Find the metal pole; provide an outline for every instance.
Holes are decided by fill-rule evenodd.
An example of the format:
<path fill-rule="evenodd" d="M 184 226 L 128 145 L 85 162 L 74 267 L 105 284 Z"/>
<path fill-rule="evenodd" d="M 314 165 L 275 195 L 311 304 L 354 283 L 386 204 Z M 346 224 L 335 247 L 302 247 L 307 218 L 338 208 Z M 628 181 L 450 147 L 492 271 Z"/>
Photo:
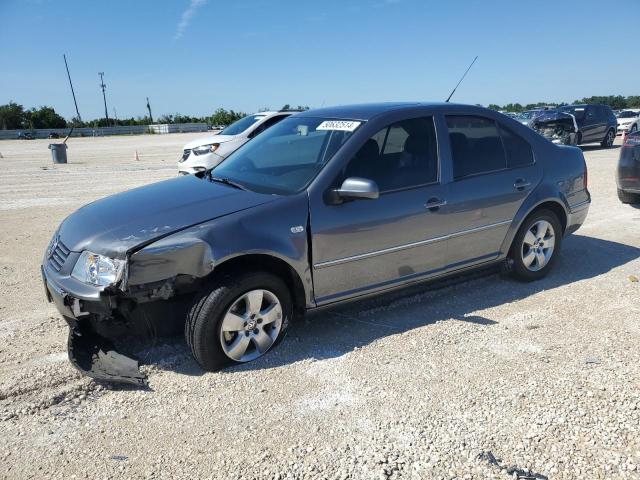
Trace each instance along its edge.
<path fill-rule="evenodd" d="M 105 92 L 106 86 L 103 80 L 104 72 L 99 72 L 98 75 L 100 76 L 101 82 L 100 86 L 102 90 L 104 103 L 105 111 L 105 115 L 107 126 L 109 126 L 109 119 L 107 105 L 106 100 L 106 96 Z"/>
<path fill-rule="evenodd" d="M 147 108 L 149 112 L 150 123 L 153 124 L 153 119 L 150 105 L 148 96 L 147 98 L 146 96 L 147 104 Z"/>
<path fill-rule="evenodd" d="M 74 91 L 70 75 L 67 61 L 66 56 L 66 54 L 63 54 L 66 69 L 68 76 L 69 81 L 74 102 L 75 107 L 79 123 L 82 123 L 81 116 L 80 116 Z"/>

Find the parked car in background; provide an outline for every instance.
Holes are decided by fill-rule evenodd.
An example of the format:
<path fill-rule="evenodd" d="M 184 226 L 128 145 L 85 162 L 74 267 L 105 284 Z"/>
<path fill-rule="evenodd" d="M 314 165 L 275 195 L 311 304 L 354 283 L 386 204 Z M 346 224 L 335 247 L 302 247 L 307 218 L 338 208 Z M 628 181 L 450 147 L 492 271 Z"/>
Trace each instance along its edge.
<path fill-rule="evenodd" d="M 626 110 L 621 112 L 617 116 L 617 133 L 622 134 L 626 132 L 632 132 L 638 130 L 638 122 L 640 115 L 640 111 Z"/>
<path fill-rule="evenodd" d="M 108 338 L 151 319 L 157 327 L 180 319 L 189 346 L 197 362 L 207 371 L 260 358 L 282 340 L 294 315 L 479 267 L 502 263 L 520 281 L 543 279 L 555 266 L 565 236 L 577 230 L 586 218 L 590 203 L 585 160 L 580 149 L 552 144 L 532 130 L 493 110 L 446 103 L 386 103 L 325 108 L 298 113 L 286 118 L 238 149 L 212 170 L 152 184 L 90 203 L 66 218 L 55 233 L 43 259 L 42 270 L 46 293 L 70 325 L 70 359 L 81 371 L 95 378 L 140 384 L 144 381 L 135 361 L 116 352 Z"/>
<path fill-rule="evenodd" d="M 636 130 L 626 136 L 625 140 L 620 150 L 616 179 L 618 196 L 622 203 L 640 203 L 640 131 Z"/>
<path fill-rule="evenodd" d="M 212 168 L 220 163 L 230 154 L 248 141 L 292 114 L 292 111 L 262 112 L 247 116 L 235 122 L 221 131 L 217 135 L 197 139 L 188 143 L 184 147 L 182 156 L 178 162 L 178 169 L 180 174 L 192 174 Z"/>
<path fill-rule="evenodd" d="M 50 132 L 48 136 L 49 139 L 56 139 L 60 138 L 60 135 L 56 132 Z"/>
<path fill-rule="evenodd" d="M 602 147 L 608 148 L 612 146 L 615 139 L 617 127 L 617 120 L 611 108 L 605 105 L 591 104 L 583 104 L 579 105 L 569 105 L 556 108 L 556 111 L 571 114 L 575 119 L 578 130 L 576 133 L 575 145 L 579 145 L 591 143 L 600 143 Z"/>
<path fill-rule="evenodd" d="M 637 118 L 636 118 L 634 122 L 629 125 L 628 129 L 628 133 L 633 133 L 639 131 L 640 131 L 640 116 Z"/>
<path fill-rule="evenodd" d="M 19 132 L 17 136 L 17 139 L 24 140 L 32 140 L 35 138 L 33 134 L 30 132 Z"/>

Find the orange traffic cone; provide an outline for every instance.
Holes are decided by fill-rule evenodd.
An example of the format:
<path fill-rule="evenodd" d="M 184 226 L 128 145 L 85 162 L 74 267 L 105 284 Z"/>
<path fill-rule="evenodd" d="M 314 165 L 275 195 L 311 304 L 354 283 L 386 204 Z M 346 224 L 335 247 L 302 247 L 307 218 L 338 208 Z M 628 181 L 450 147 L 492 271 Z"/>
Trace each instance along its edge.
<path fill-rule="evenodd" d="M 137 161 L 141 160 L 139 159 L 139 155 L 136 149 L 135 151 L 135 155 L 134 159 Z"/>
<path fill-rule="evenodd" d="M 625 129 L 622 134 L 622 144 L 624 145 L 625 141 L 626 143 L 627 132 Z"/>

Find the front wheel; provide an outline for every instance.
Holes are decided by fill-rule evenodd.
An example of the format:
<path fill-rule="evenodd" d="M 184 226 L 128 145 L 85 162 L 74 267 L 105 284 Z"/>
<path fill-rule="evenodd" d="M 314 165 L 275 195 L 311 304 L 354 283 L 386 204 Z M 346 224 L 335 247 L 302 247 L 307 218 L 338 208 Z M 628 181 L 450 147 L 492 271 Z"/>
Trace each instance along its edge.
<path fill-rule="evenodd" d="M 550 210 L 540 210 L 532 214 L 524 221 L 514 239 L 508 257 L 511 268 L 512 276 L 521 281 L 532 281 L 540 279 L 547 275 L 555 263 L 562 241 L 562 228 L 557 216 Z"/>
<path fill-rule="evenodd" d="M 196 299 L 187 316 L 185 327 L 185 337 L 195 359 L 205 370 L 216 371 L 230 364 L 250 362 L 264 355 L 281 341 L 286 333 L 293 312 L 291 297 L 287 285 L 278 277 L 264 272 L 250 272 L 222 279 Z"/>
<path fill-rule="evenodd" d="M 601 145 L 604 148 L 609 148 L 613 145 L 615 138 L 615 132 L 613 129 L 609 129 L 604 139 L 602 140 Z"/>

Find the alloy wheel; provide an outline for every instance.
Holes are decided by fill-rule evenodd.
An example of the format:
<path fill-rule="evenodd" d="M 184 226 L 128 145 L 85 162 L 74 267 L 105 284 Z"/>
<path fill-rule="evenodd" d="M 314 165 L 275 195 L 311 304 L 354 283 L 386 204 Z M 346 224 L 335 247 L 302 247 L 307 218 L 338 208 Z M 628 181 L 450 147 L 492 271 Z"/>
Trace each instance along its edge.
<path fill-rule="evenodd" d="M 614 134 L 613 130 L 609 130 L 607 134 L 606 140 L 606 144 L 609 148 L 610 147 L 613 145 L 615 137 L 615 132 Z"/>
<path fill-rule="evenodd" d="M 231 359 L 237 362 L 247 362 L 255 359 L 265 354 L 277 339 L 282 327 L 283 313 L 282 306 L 277 296 L 268 290 L 258 289 L 247 292 L 234 301 L 225 314 L 222 321 L 220 331 L 220 340 L 224 353 Z"/>
<path fill-rule="evenodd" d="M 521 253 L 524 266 L 531 271 L 538 271 L 545 267 L 549 262 L 553 254 L 555 245 L 555 234 L 552 224 L 545 220 L 539 220 L 532 225 L 524 236 Z"/>

